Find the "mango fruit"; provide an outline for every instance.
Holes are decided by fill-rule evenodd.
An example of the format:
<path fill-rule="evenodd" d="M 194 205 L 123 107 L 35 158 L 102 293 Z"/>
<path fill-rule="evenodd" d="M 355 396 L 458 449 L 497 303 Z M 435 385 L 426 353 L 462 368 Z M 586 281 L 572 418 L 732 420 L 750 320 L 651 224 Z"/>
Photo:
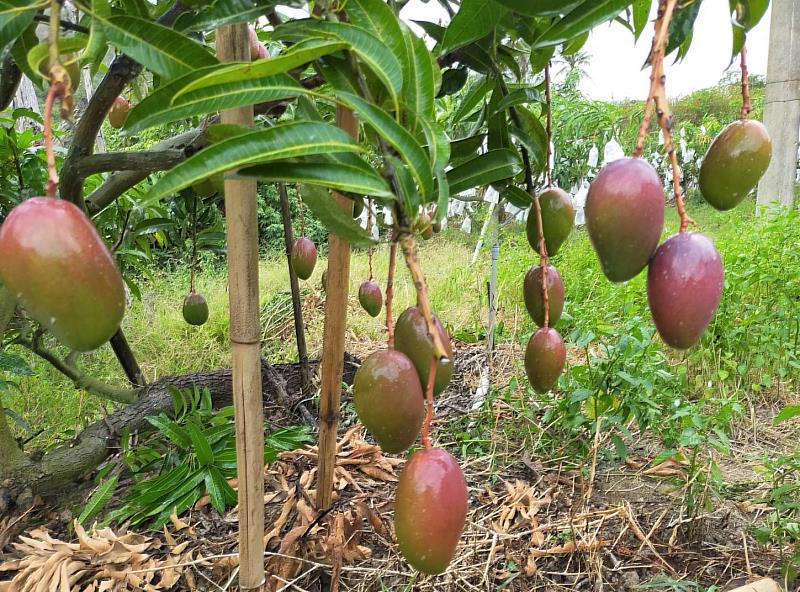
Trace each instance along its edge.
<path fill-rule="evenodd" d="M 425 411 L 422 389 L 413 364 L 405 354 L 395 350 L 379 350 L 367 357 L 356 372 L 353 385 L 353 402 L 359 419 L 385 452 L 392 453 L 400 453 L 409 448 L 419 435 Z"/>
<path fill-rule="evenodd" d="M 395 530 L 400 552 L 413 567 L 426 574 L 439 574 L 445 571 L 453 557 L 464 529 L 468 505 L 467 487 L 463 473 L 455 458 L 444 449 L 432 448 L 417 451 L 413 454 L 400 475 L 395 498 Z"/>
<path fill-rule="evenodd" d="M 131 107 L 131 103 L 122 96 L 116 98 L 108 113 L 108 121 L 111 126 L 116 129 L 121 129 L 124 125 Z"/>
<path fill-rule="evenodd" d="M 656 328 L 666 344 L 677 349 L 688 349 L 698 342 L 713 316 L 721 298 L 723 287 L 723 268 L 721 258 L 711 240 L 703 234 L 684 232 L 670 237 L 658 247 L 649 265 L 647 281 L 648 302 Z"/>
<path fill-rule="evenodd" d="M 428 333 L 427 326 L 421 313 L 417 307 L 408 307 L 397 319 L 395 325 L 395 348 L 409 357 L 416 368 L 423 391 L 427 386 L 430 369 L 434 354 L 433 343 Z M 449 337 L 435 313 L 433 317 L 434 324 L 437 329 L 450 361 L 445 364 L 441 363 L 437 366 L 433 392 L 434 396 L 442 392 L 450 382 L 454 366 L 452 345 Z"/>
<path fill-rule="evenodd" d="M 532 387 L 537 392 L 543 394 L 551 390 L 556 384 L 563 371 L 566 359 L 566 349 L 562 338 L 556 330 L 544 327 L 537 330 L 531 337 L 526 348 L 524 363 L 527 376 Z"/>
<path fill-rule="evenodd" d="M 536 324 L 540 326 L 544 326 L 544 305 L 542 289 L 542 269 L 540 265 L 534 265 L 528 270 L 523 283 L 523 295 L 526 308 L 529 314 Z M 560 274 L 554 266 L 548 264 L 547 275 L 547 288 L 549 308 L 549 321 L 551 326 L 555 325 L 561 317 L 564 304 L 564 285 Z"/>
<path fill-rule="evenodd" d="M 208 320 L 209 314 L 209 308 L 206 299 L 202 294 L 194 292 L 190 292 L 185 298 L 183 303 L 182 312 L 184 318 L 187 323 L 194 326 L 201 326 Z"/>
<path fill-rule="evenodd" d="M 635 277 L 647 264 L 658 244 L 664 223 L 665 198 L 661 179 L 650 164 L 639 158 L 623 158 L 606 165 L 590 185 L 585 208 L 587 230 L 606 277 L 613 282 L 623 282 Z"/>
<path fill-rule="evenodd" d="M 359 302 L 363 309 L 372 317 L 376 317 L 380 314 L 383 304 L 383 295 L 381 289 L 374 280 L 369 280 L 362 283 L 359 288 L 358 295 Z"/>
<path fill-rule="evenodd" d="M 559 188 L 551 188 L 541 193 L 538 198 L 542 212 L 542 220 L 546 249 L 549 256 L 555 255 L 572 230 L 575 218 L 575 210 L 570 197 L 566 192 Z M 538 223 L 535 205 L 529 209 L 526 228 L 528 241 L 531 247 L 535 252 L 539 253 L 539 238 Z"/>
<path fill-rule="evenodd" d="M 304 236 L 296 239 L 291 252 L 291 264 L 296 274 L 300 279 L 305 280 L 309 279 L 313 272 L 316 263 L 317 255 L 317 251 L 313 241 Z"/>
<path fill-rule="evenodd" d="M 76 351 L 91 351 L 108 341 L 118 330 L 125 308 L 125 292 L 122 278 L 113 256 L 85 213 L 69 201 L 38 197 L 22 202 L 13 209 L 0 227 L 0 279 L 27 312 L 66 346 Z"/>
<path fill-rule="evenodd" d="M 772 153 L 772 145 L 770 137 L 764 125 L 756 120 L 747 120 L 730 123 L 717 137 L 708 149 L 700 169 L 699 181 L 700 191 L 707 202 L 715 208 L 722 211 L 729 210 L 740 204 L 755 187 L 769 166 Z"/>

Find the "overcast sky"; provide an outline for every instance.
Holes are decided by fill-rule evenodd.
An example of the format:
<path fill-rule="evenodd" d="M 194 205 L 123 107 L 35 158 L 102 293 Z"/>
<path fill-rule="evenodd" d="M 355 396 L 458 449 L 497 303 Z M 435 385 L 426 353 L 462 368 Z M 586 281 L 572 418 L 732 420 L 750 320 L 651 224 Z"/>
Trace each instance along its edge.
<path fill-rule="evenodd" d="M 648 73 L 641 70 L 652 40 L 652 25 L 648 26 L 635 46 L 632 34 L 619 24 L 613 23 L 601 27 L 593 32 L 584 49 L 591 57 L 581 89 L 590 97 L 600 99 L 646 99 L 649 85 Z M 712 86 L 723 76 L 730 61 L 732 44 L 728 0 L 704 0 L 694 29 L 698 32 L 685 60 L 673 66 L 670 58 L 665 65 L 668 93 L 672 96 L 687 94 L 696 89 Z M 766 75 L 770 12 L 748 36 L 748 60 L 750 73 Z M 447 20 L 445 11 L 434 0 L 424 3 L 420 0 L 411 0 L 401 14 L 406 19 L 433 21 Z"/>

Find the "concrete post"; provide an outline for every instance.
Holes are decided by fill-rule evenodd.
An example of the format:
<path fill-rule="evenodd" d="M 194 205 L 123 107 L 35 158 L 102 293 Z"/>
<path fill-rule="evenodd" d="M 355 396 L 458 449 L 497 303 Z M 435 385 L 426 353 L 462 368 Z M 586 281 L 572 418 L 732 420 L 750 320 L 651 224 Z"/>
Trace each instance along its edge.
<path fill-rule="evenodd" d="M 798 158 L 798 136 L 800 132 L 800 3 L 796 0 L 772 0 L 772 10 L 768 67 L 764 104 L 764 122 L 773 141 L 773 152 L 771 164 L 758 186 L 758 204 L 762 206 L 775 205 L 793 206 Z"/>

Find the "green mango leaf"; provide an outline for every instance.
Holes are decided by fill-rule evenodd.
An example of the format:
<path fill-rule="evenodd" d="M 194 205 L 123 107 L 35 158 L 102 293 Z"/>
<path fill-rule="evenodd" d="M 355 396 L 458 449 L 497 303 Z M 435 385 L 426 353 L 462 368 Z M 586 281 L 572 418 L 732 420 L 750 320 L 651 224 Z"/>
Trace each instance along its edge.
<path fill-rule="evenodd" d="M 180 449 L 188 449 L 191 445 L 191 439 L 188 433 L 183 428 L 173 421 L 167 418 L 164 414 L 157 416 L 150 416 L 146 418 L 148 422 L 156 428 Z"/>
<path fill-rule="evenodd" d="M 489 34 L 507 13 L 507 9 L 493 0 L 462 0 L 458 11 L 452 19 L 447 28 L 441 43 L 440 53 L 446 54 L 484 37 Z"/>
<path fill-rule="evenodd" d="M 466 92 L 453 116 L 454 123 L 457 123 L 472 113 L 475 109 L 485 98 L 488 93 L 494 88 L 495 84 L 494 80 L 489 77 L 484 77 L 476 80 L 469 88 Z"/>
<path fill-rule="evenodd" d="M 210 72 L 207 68 L 177 80 L 154 92 L 132 110 L 127 118 L 124 129 L 129 134 L 154 126 L 236 107 L 295 97 L 308 91 L 287 74 L 247 79 L 202 88 L 183 94 L 178 98 L 174 97 L 187 82 L 196 80 Z"/>
<path fill-rule="evenodd" d="M 337 98 L 351 109 L 357 113 L 362 122 L 368 125 L 396 149 L 402 158 L 410 168 L 410 172 L 418 185 L 420 196 L 425 199 L 433 195 L 434 190 L 431 165 L 423 149 L 412 135 L 386 112 L 377 106 L 372 104 L 357 96 L 347 93 L 338 93 Z"/>
<path fill-rule="evenodd" d="M 40 42 L 36 33 L 36 24 L 33 23 L 20 35 L 11 47 L 11 53 L 18 66 L 33 84 L 41 89 L 43 80 L 38 71 L 31 69 L 28 59 L 28 53 Z"/>
<path fill-rule="evenodd" d="M 523 209 L 529 208 L 533 203 L 530 194 L 526 191 L 514 185 L 508 185 L 500 192 L 500 197 L 515 207 Z"/>
<path fill-rule="evenodd" d="M 95 64 L 104 57 L 108 49 L 106 37 L 102 22 L 111 16 L 111 7 L 108 0 L 91 0 L 91 6 L 92 14 L 97 15 L 98 18 L 91 19 L 89 40 L 85 48 L 80 57 L 80 63 L 83 65 Z M 92 70 L 96 73 L 96 67 Z"/>
<path fill-rule="evenodd" d="M 587 0 L 573 9 L 562 18 L 557 20 L 536 39 L 532 47 L 533 49 L 561 44 L 582 34 L 600 24 L 611 20 L 632 4 L 633 0 Z"/>
<path fill-rule="evenodd" d="M 413 20 L 414 23 L 424 30 L 427 35 L 428 35 L 438 43 L 441 43 L 442 39 L 443 39 L 447 29 L 440 25 L 426 21 Z"/>
<path fill-rule="evenodd" d="M 734 0 L 735 23 L 747 32 L 754 28 L 761 20 L 765 14 L 769 6 L 769 0 Z"/>
<path fill-rule="evenodd" d="M 201 465 L 206 467 L 214 464 L 214 454 L 208 441 L 198 426 L 192 421 L 186 422 L 186 430 L 191 440 L 194 453 Z"/>
<path fill-rule="evenodd" d="M 182 14 L 176 22 L 175 28 L 179 30 L 208 31 L 226 25 L 254 20 L 268 12 L 278 4 L 278 0 L 217 0 L 213 2 L 202 2 L 206 4 L 200 11 L 195 13 L 189 12 Z"/>
<path fill-rule="evenodd" d="M 340 41 L 348 44 L 351 49 L 370 69 L 378 78 L 389 92 L 394 106 L 398 108 L 400 95 L 403 89 L 403 74 L 401 62 L 381 40 L 372 33 L 359 27 L 344 23 L 307 19 L 288 22 L 276 28 L 274 35 L 275 39 L 301 41 L 310 36 L 323 37 Z"/>
<path fill-rule="evenodd" d="M 512 143 L 509 135 L 508 124 L 508 117 L 506 113 L 497 110 L 497 106 L 503 98 L 503 94 L 499 86 L 495 86 L 492 96 L 487 107 L 487 113 L 496 113 L 493 115 L 488 115 L 487 121 L 488 133 L 487 145 L 490 150 L 505 148 L 512 148 Z"/>
<path fill-rule="evenodd" d="M 172 79 L 192 72 L 199 68 L 213 65 L 218 63 L 208 49 L 174 30 L 137 17 L 127 16 L 116 16 L 103 20 L 103 26 L 109 42 L 154 73 L 166 79 Z"/>
<path fill-rule="evenodd" d="M 489 115 L 494 115 L 511 107 L 523 104 L 527 104 L 533 102 L 541 102 L 542 98 L 539 92 L 534 87 L 523 87 L 512 91 L 500 100 Z"/>
<path fill-rule="evenodd" d="M 451 68 L 444 71 L 442 77 L 442 84 L 439 92 L 436 98 L 440 98 L 458 93 L 465 85 L 468 78 L 469 70 L 463 66 L 458 68 Z"/>
<path fill-rule="evenodd" d="M 49 4 L 49 2 L 36 2 L 32 3 L 24 0 L 0 0 L 0 53 L 29 27 L 28 26 L 32 23 L 38 9 L 43 8 Z"/>
<path fill-rule="evenodd" d="M 367 246 L 375 244 L 370 235 L 353 218 L 351 213 L 344 210 L 335 202 L 329 192 L 321 187 L 305 183 L 302 187 L 303 201 L 328 230 L 346 240 L 353 246 Z"/>
<path fill-rule="evenodd" d="M 115 492 L 119 476 L 115 475 L 104 481 L 94 492 L 86 503 L 81 513 L 78 518 L 78 523 L 84 525 L 98 514 L 105 507 L 112 497 Z"/>
<path fill-rule="evenodd" d="M 447 178 L 450 185 L 451 194 L 457 198 L 457 194 L 475 187 L 484 186 L 514 177 L 522 170 L 522 165 L 516 152 L 508 149 L 500 149 L 498 150 L 491 150 L 468 161 L 450 170 L 447 174 Z"/>
<path fill-rule="evenodd" d="M 487 134 L 478 134 L 473 136 L 468 137 L 451 142 L 451 155 L 454 161 L 466 158 L 471 158 L 475 156 L 478 150 L 484 143 Z"/>
<path fill-rule="evenodd" d="M 418 83 L 418 81 L 409 78 L 410 73 L 409 66 L 409 56 L 406 49 L 406 42 L 400 20 L 395 14 L 387 3 L 382 0 L 348 0 L 345 9 L 350 21 L 353 25 L 369 32 L 379 39 L 400 62 L 405 85 Z"/>
<path fill-rule="evenodd" d="M 49 43 L 40 43 L 29 50 L 27 57 L 27 61 L 30 68 L 34 72 L 41 78 L 46 78 L 42 74 L 40 69 L 43 63 L 46 64 L 49 59 Z M 69 37 L 64 37 L 59 39 L 59 56 L 71 54 L 81 50 L 85 47 L 88 41 L 88 37 L 84 35 L 77 35 Z"/>
<path fill-rule="evenodd" d="M 219 68 L 204 76 L 189 83 L 176 93 L 173 100 L 177 100 L 184 95 L 202 88 L 212 87 L 225 84 L 235 84 L 247 79 L 262 78 L 288 72 L 311 62 L 318 58 L 340 51 L 348 47 L 346 43 L 313 38 L 292 46 L 284 53 L 266 60 L 260 60 L 250 63 L 241 63 Z"/>
<path fill-rule="evenodd" d="M 635 40 L 638 40 L 647 25 L 652 5 L 653 0 L 634 0 L 632 7 L 632 12 Z"/>
<path fill-rule="evenodd" d="M 235 505 L 237 498 L 237 494 L 228 483 L 219 469 L 215 466 L 208 468 L 205 478 L 205 483 L 206 489 L 211 499 L 212 505 L 218 513 L 223 514 L 226 508 L 230 505 Z"/>
<path fill-rule="evenodd" d="M 563 14 L 567 12 L 579 4 L 583 0 L 495 0 L 496 2 L 517 13 L 528 16 L 549 16 Z"/>
<path fill-rule="evenodd" d="M 381 198 L 393 198 L 393 195 L 384 179 L 362 160 L 356 157 L 352 163 L 335 162 L 281 162 L 258 165 L 240 170 L 235 176 L 240 177 L 251 177 L 258 178 L 264 181 L 294 183 L 307 183 L 339 191 Z"/>
<path fill-rule="evenodd" d="M 403 101 L 407 109 L 422 116 L 431 118 L 434 116 L 435 72 L 440 68 L 434 61 L 424 42 L 407 29 L 404 32 L 404 40 L 407 56 L 407 72 L 404 78 Z"/>
<path fill-rule="evenodd" d="M 362 150 L 347 133 L 327 123 L 297 121 L 280 124 L 273 127 L 254 131 L 227 139 L 205 148 L 167 172 L 149 191 L 142 205 L 148 205 L 208 177 L 246 166 L 291 158 L 337 152 L 357 152 Z"/>
<path fill-rule="evenodd" d="M 686 40 L 691 38 L 695 22 L 701 6 L 701 1 L 697 1 L 685 7 L 677 7 L 669 28 L 667 46 L 664 55 L 668 55 L 683 45 Z"/>

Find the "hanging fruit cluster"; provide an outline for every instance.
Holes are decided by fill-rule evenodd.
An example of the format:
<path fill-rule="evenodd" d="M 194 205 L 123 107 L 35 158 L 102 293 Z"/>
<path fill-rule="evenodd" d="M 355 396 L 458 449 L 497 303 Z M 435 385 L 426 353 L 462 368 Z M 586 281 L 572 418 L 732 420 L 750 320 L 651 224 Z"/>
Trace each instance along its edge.
<path fill-rule="evenodd" d="M 575 213 L 570 196 L 563 190 L 553 186 L 550 158 L 550 140 L 552 133 L 552 125 L 549 66 L 545 67 L 545 80 L 547 119 L 547 153 L 546 176 L 548 188 L 537 196 L 533 195 L 532 179 L 528 178 L 528 190 L 533 202 L 527 218 L 527 238 L 532 248 L 539 253 L 539 264 L 531 267 L 525 277 L 523 284 L 523 296 L 527 311 L 539 328 L 529 339 L 525 352 L 524 365 L 531 386 L 537 393 L 546 393 L 554 387 L 563 371 L 566 360 L 566 348 L 562 337 L 552 326 L 560 320 L 564 304 L 564 286 L 562 278 L 556 268 L 549 264 L 549 256 L 555 255 L 569 235 L 574 225 Z"/>
<path fill-rule="evenodd" d="M 417 290 L 418 305 L 407 308 L 393 325 L 391 312 L 396 241 L 391 242 L 386 298 L 387 349 L 372 353 L 362 364 L 355 376 L 353 388 L 354 407 L 360 420 L 386 453 L 400 453 L 408 450 L 420 436 L 423 449 L 412 454 L 400 477 L 396 494 L 395 525 L 397 539 L 401 553 L 412 566 L 428 574 L 442 573 L 451 561 L 464 527 L 467 509 L 467 490 L 464 476 L 455 458 L 444 450 L 432 446 L 429 435 L 433 414 L 433 398 L 444 390 L 452 377 L 453 351 L 448 334 L 429 306 L 424 278 L 420 269 L 417 242 L 407 228 L 398 235 Z M 369 313 L 374 300 L 381 303 L 381 293 L 372 276 L 372 254 L 370 250 L 370 280 L 362 284 L 358 299 Z M 432 225 L 429 218 L 413 226 L 421 234 Z"/>
<path fill-rule="evenodd" d="M 587 230 L 606 277 L 613 282 L 628 281 L 648 266 L 647 291 L 650 311 L 657 330 L 666 344 L 677 349 L 688 349 L 700 340 L 720 301 L 723 287 L 723 270 L 721 258 L 709 237 L 687 229 L 694 222 L 686 212 L 680 184 L 680 173 L 671 132 L 672 124 L 666 93 L 663 63 L 669 26 L 677 0 L 661 0 L 650 58 L 652 68 L 650 93 L 633 157 L 614 161 L 603 168 L 590 186 L 586 204 Z M 762 124 L 747 120 L 750 108 L 745 49 L 741 52 L 743 103 L 741 121 L 730 124 L 712 143 L 701 166 L 700 189 L 705 199 L 718 210 L 734 208 L 750 193 L 766 170 L 771 156 L 771 142 Z M 666 151 L 671 163 L 675 201 L 680 218 L 679 232 L 658 245 L 664 225 L 665 196 L 660 178 L 651 165 L 641 159 L 645 136 L 654 110 L 663 134 Z"/>

